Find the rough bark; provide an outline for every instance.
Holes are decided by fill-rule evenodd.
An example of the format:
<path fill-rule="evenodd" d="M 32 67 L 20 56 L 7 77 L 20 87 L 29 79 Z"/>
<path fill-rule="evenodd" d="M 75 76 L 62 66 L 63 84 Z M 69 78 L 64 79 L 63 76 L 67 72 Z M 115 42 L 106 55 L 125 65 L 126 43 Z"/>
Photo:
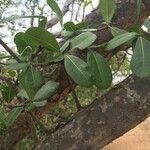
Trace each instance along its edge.
<path fill-rule="evenodd" d="M 96 150 L 106 145 L 123 134 L 137 125 L 142 121 L 148 117 L 150 113 L 150 80 L 146 79 L 140 79 L 131 75 L 130 77 L 110 90 L 107 94 L 96 100 L 94 102 L 91 106 L 77 113 L 73 120 L 66 125 L 65 127 L 61 128 L 56 132 L 49 137 L 38 149 L 47 150 Z"/>
<path fill-rule="evenodd" d="M 118 0 L 117 9 L 116 13 L 113 19 L 113 25 L 126 29 L 135 25 L 136 17 L 136 9 L 135 4 L 136 6 L 136 0 Z M 16 122 L 12 128 L 10 129 L 6 135 L 1 137 L 0 140 L 0 149 L 12 149 L 13 146 L 21 139 L 25 136 L 31 133 L 29 126 L 29 124 L 25 118 L 23 113 L 23 115 Z M 60 83 L 61 86 L 59 91 L 53 98 L 53 102 L 50 101 L 46 106 L 34 111 L 34 113 L 38 114 L 39 119 L 41 115 L 41 114 L 45 113 L 47 109 L 48 111 L 52 105 L 67 95 L 70 91 L 70 86 L 66 76 L 66 74 L 63 68 L 63 64 L 62 64 L 58 67 L 59 73 L 57 79 Z M 97 39 L 96 44 L 100 44 L 104 42 L 109 41 L 112 37 L 112 36 L 109 29 L 107 28 L 102 29 L 102 25 L 99 25 L 102 21 L 102 19 L 99 13 L 99 9 L 98 11 L 97 9 L 90 13 L 86 18 L 86 21 L 94 25 L 96 25 L 98 25 L 98 29 L 99 29 L 97 33 Z M 150 1 L 148 0 L 143 0 L 144 3 L 143 8 L 142 14 L 139 20 L 138 21 L 139 24 L 142 24 L 145 19 L 149 16 L 150 12 Z M 136 113 L 132 115 L 135 117 L 135 122 L 129 122 L 129 127 L 133 127 L 136 121 L 138 123 L 150 114 L 146 111 L 144 115 L 140 118 L 136 118 Z M 110 54 L 112 53 L 107 53 L 100 51 L 105 57 L 109 57 Z M 112 110 L 114 110 L 114 114 L 116 109 L 116 105 L 112 105 Z M 127 131 L 128 130 L 118 130 L 118 132 L 123 133 Z M 139 111 L 138 107 L 135 107 L 134 112 Z M 126 107 L 125 103 L 121 103 L 123 104 L 119 106 Z M 79 114 L 83 113 L 83 117 L 84 115 L 85 109 Z M 114 90 L 111 91 L 112 95 L 113 95 Z M 108 141 L 108 138 L 112 139 L 111 135 L 110 137 L 107 138 Z M 119 103 L 115 103 L 120 105 L 120 100 Z M 127 119 L 124 118 L 126 122 Z M 104 138 L 104 143 L 106 143 Z M 127 81 L 129 80 L 131 79 L 127 79 Z M 145 87 L 143 84 L 141 85 Z M 131 106 L 132 108 L 132 104 L 131 102 Z M 135 104 L 133 103 L 133 105 L 137 105 Z M 15 138 L 12 137 L 16 136 L 15 137 Z M 125 112 L 125 107 L 124 110 Z M 121 109 L 120 112 L 121 114 Z M 111 126 L 111 121 L 110 124 Z"/>

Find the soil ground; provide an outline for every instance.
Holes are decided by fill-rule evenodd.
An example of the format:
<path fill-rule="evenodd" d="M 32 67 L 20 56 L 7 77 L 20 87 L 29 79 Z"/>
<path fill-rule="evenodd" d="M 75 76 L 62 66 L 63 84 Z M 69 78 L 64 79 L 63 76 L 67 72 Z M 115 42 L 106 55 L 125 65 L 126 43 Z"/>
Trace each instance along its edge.
<path fill-rule="evenodd" d="M 150 118 L 147 119 L 139 125 L 125 134 L 121 137 L 114 141 L 110 144 L 104 147 L 102 150 L 150 150 Z"/>

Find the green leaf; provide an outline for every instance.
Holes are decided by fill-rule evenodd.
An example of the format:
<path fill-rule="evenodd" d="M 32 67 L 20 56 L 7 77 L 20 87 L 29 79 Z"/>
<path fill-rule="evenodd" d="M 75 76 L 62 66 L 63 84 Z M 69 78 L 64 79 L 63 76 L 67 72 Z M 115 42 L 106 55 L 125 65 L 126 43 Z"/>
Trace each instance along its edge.
<path fill-rule="evenodd" d="M 16 34 L 14 40 L 15 43 L 17 47 L 18 53 L 21 54 L 28 45 L 25 37 L 25 33 L 21 32 L 20 32 Z"/>
<path fill-rule="evenodd" d="M 29 65 L 29 63 L 13 63 L 9 65 L 5 68 L 8 70 L 18 70 L 27 68 Z"/>
<path fill-rule="evenodd" d="M 139 37 L 136 43 L 133 54 L 131 61 L 131 68 L 134 74 L 135 73 L 137 76 L 142 77 L 149 77 L 150 75 L 150 42 L 147 40 L 141 37 Z"/>
<path fill-rule="evenodd" d="M 76 26 L 73 22 L 69 21 L 71 22 L 68 22 L 64 24 L 64 28 L 68 31 L 75 32 L 76 30 Z"/>
<path fill-rule="evenodd" d="M 122 34 L 126 33 L 128 32 L 122 29 L 120 29 L 116 27 L 109 27 L 111 28 L 111 32 L 114 37 L 119 35 Z"/>
<path fill-rule="evenodd" d="M 17 95 L 17 96 L 22 98 L 29 99 L 29 98 L 25 90 L 23 89 L 21 90 L 20 90 L 18 94 Z"/>
<path fill-rule="evenodd" d="M 31 27 L 33 28 L 29 28 L 26 32 L 26 34 L 25 32 L 27 39 L 28 37 L 29 41 L 37 45 L 38 46 L 40 45 L 48 49 L 48 50 L 59 51 L 60 49 L 60 48 L 57 41 L 56 40 L 54 36 L 54 35 L 42 28 L 38 27 Z"/>
<path fill-rule="evenodd" d="M 88 23 L 83 21 L 84 22 L 81 22 L 77 24 L 76 25 L 77 30 L 81 30 L 84 29 L 89 28 L 89 27 Z"/>
<path fill-rule="evenodd" d="M 73 37 L 74 32 L 66 31 L 67 30 L 62 30 L 61 34 L 62 36 L 67 38 L 68 39 L 72 37 Z"/>
<path fill-rule="evenodd" d="M 74 39 L 71 40 L 71 48 L 73 49 L 77 48 L 81 49 L 81 50 L 86 48 L 90 46 L 96 39 L 96 35 L 91 32 L 84 32 L 86 33 L 82 33 L 74 38 Z"/>
<path fill-rule="evenodd" d="M 6 117 L 5 111 L 3 107 L 0 107 L 0 119 L 4 121 Z"/>
<path fill-rule="evenodd" d="M 16 91 L 11 87 L 10 86 L 6 86 L 2 88 L 2 95 L 4 100 L 9 103 L 10 102 L 11 102 L 16 95 Z"/>
<path fill-rule="evenodd" d="M 89 51 L 88 56 L 88 63 L 90 67 L 91 72 L 93 73 L 94 79 L 94 84 L 100 89 L 105 89 L 109 87 L 110 87 L 110 86 L 112 82 L 112 73 L 108 63 L 100 54 L 94 51 Z"/>
<path fill-rule="evenodd" d="M 33 48 L 29 46 L 27 46 L 23 51 L 21 55 L 23 60 L 23 58 L 29 58 L 26 60 L 29 60 L 31 56 L 35 49 L 36 48 Z M 32 46 L 33 46 L 33 45 L 32 44 Z M 33 49 L 34 49 L 34 50 L 33 51 Z"/>
<path fill-rule="evenodd" d="M 10 111 L 5 120 L 6 126 L 9 127 L 11 126 L 21 113 L 23 109 L 22 107 L 16 107 L 18 108 L 14 108 L 14 109 Z"/>
<path fill-rule="evenodd" d="M 136 6 L 137 4 L 136 8 L 137 6 L 137 21 L 139 19 L 141 12 L 142 0 L 137 0 Z"/>
<path fill-rule="evenodd" d="M 116 36 L 111 40 L 107 43 L 106 48 L 106 50 L 111 50 L 129 41 L 130 40 L 131 40 L 137 37 L 138 35 L 138 34 L 134 32 L 129 32 L 131 33 L 126 33 Z"/>
<path fill-rule="evenodd" d="M 43 79 L 41 75 L 41 73 L 31 66 L 32 67 L 28 67 L 27 70 L 20 75 L 19 80 L 25 90 L 28 95 L 30 99 L 32 99 L 37 91 L 41 86 L 43 83 Z"/>
<path fill-rule="evenodd" d="M 148 28 L 150 31 L 150 18 L 149 18 L 144 22 L 144 26 Z"/>
<path fill-rule="evenodd" d="M 115 12 L 116 6 L 115 2 L 117 1 L 115 0 L 100 0 L 100 8 L 102 16 L 105 22 L 106 21 L 108 24 L 110 22 Z"/>
<path fill-rule="evenodd" d="M 59 87 L 59 83 L 57 82 L 52 81 L 48 81 L 47 83 L 40 88 L 37 92 L 34 97 L 34 101 L 43 101 L 44 99 L 44 101 L 54 95 L 54 94 L 58 88 Z"/>
<path fill-rule="evenodd" d="M 93 82 L 92 81 L 92 76 L 90 71 L 89 70 L 88 66 L 84 61 L 77 57 L 72 55 L 66 55 L 65 58 L 65 62 L 64 60 L 65 66 L 65 68 L 68 74 L 72 79 L 73 81 L 79 85 L 86 87 L 88 87 L 92 86 Z"/>
<path fill-rule="evenodd" d="M 13 78 L 16 77 L 17 74 L 16 71 L 12 70 L 7 70 L 8 75 Z"/>
<path fill-rule="evenodd" d="M 63 24 L 63 15 L 57 3 L 53 0 L 47 0 L 47 3 L 50 7 L 56 14 L 60 21 L 61 25 Z"/>
<path fill-rule="evenodd" d="M 70 44 L 70 40 L 67 40 L 62 46 L 60 49 L 61 53 L 62 52 L 66 51 Z"/>

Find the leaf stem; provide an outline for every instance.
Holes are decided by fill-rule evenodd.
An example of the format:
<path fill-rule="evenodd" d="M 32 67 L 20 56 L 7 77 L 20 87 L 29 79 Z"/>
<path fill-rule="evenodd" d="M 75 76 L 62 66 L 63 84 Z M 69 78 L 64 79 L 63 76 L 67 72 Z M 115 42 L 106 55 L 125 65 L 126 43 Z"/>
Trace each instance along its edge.
<path fill-rule="evenodd" d="M 75 101 L 76 106 L 78 111 L 82 109 L 83 108 L 80 104 L 78 97 L 74 88 L 72 85 L 72 82 L 70 78 L 69 79 L 70 85 L 71 87 L 72 95 Z"/>

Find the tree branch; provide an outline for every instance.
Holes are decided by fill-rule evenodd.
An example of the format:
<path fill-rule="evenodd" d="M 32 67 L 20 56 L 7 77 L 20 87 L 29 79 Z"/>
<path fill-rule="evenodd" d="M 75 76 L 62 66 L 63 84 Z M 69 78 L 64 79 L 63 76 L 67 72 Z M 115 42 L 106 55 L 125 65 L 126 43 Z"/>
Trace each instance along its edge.
<path fill-rule="evenodd" d="M 150 114 L 150 98 L 149 94 L 150 84 L 150 80 L 146 79 L 140 79 L 131 75 L 130 77 L 110 90 L 109 92 L 96 100 L 95 100 L 91 106 L 77 113 L 73 120 L 68 123 L 65 127 L 59 129 L 41 144 L 38 148 L 38 150 L 42 149 L 47 150 L 51 149 L 54 150 L 60 149 L 61 150 L 67 150 L 72 149 L 81 150 L 79 149 L 88 150 L 86 149 L 96 150 L 100 149 L 137 125 L 141 122 L 145 120 Z"/>
<path fill-rule="evenodd" d="M 4 43 L 2 39 L 0 39 L 0 43 L 5 49 L 16 61 L 20 63 L 21 62 L 22 62 L 16 54 Z"/>

